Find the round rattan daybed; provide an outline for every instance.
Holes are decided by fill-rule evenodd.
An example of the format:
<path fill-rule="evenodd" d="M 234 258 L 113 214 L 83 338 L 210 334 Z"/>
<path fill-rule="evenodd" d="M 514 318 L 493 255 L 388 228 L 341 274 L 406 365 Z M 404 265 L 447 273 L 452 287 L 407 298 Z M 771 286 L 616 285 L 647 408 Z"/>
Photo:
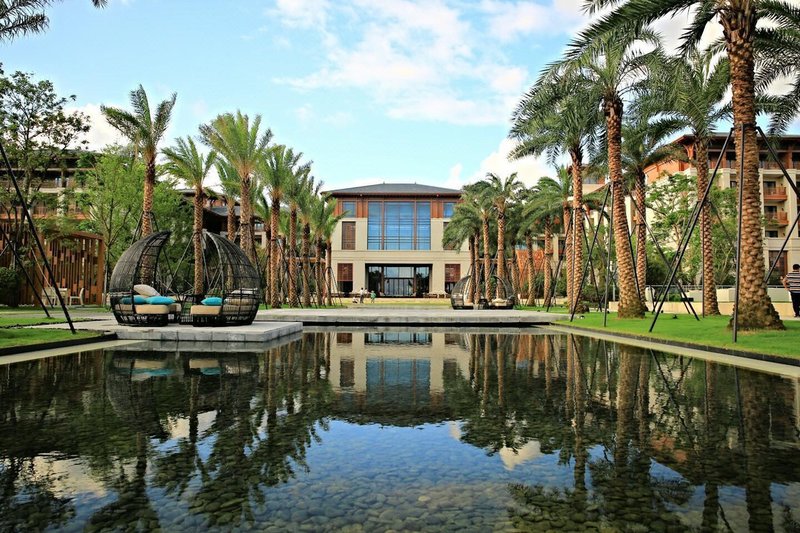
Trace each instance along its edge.
<path fill-rule="evenodd" d="M 476 309 L 480 308 L 503 309 L 510 309 L 514 307 L 516 300 L 512 287 L 508 280 L 503 279 L 495 275 L 490 276 L 492 288 L 493 297 L 490 301 L 483 297 L 484 293 L 484 286 L 482 282 L 479 286 L 479 298 L 477 303 L 472 301 L 474 290 L 472 283 L 472 276 L 468 275 L 458 281 L 453 287 L 450 298 L 452 309 Z"/>
<path fill-rule="evenodd" d="M 111 308 L 118 323 L 135 326 L 156 326 L 167 325 L 170 314 L 175 315 L 180 313 L 180 304 L 153 304 L 146 301 L 146 297 L 167 293 L 168 289 L 162 280 L 159 270 L 163 250 L 172 232 L 160 231 L 138 240 L 122 254 L 115 267 L 111 276 L 108 288 Z"/>
<path fill-rule="evenodd" d="M 253 322 L 262 299 L 261 281 L 258 272 L 240 247 L 226 238 L 204 230 L 203 235 L 204 244 L 205 298 L 199 302 L 195 301 L 188 310 L 193 326 L 216 326 L 247 325 Z"/>

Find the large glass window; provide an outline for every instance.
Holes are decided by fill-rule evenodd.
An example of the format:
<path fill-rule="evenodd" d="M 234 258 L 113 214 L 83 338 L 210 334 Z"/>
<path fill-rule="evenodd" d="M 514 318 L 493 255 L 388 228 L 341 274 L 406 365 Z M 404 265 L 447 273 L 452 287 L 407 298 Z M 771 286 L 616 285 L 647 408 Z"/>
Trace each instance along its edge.
<path fill-rule="evenodd" d="M 430 292 L 430 277 L 431 267 L 427 265 L 417 265 L 413 266 L 403 265 L 369 265 L 367 269 L 368 290 L 373 291 L 380 296 L 403 297 L 421 297 Z"/>
<path fill-rule="evenodd" d="M 431 242 L 430 215 L 430 202 L 380 202 L 376 201 L 368 203 L 368 250 L 430 250 Z"/>
<path fill-rule="evenodd" d="M 455 204 L 455 202 L 444 202 L 443 207 L 443 217 L 446 218 L 451 218 L 453 215 Z"/>

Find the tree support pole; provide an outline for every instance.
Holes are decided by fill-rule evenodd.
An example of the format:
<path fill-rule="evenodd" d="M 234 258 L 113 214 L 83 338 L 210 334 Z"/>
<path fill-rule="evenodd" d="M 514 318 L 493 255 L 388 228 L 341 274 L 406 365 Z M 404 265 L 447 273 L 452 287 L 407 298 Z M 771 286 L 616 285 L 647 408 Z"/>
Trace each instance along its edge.
<path fill-rule="evenodd" d="M 590 246 L 588 246 L 588 251 L 587 255 L 589 260 L 589 268 L 592 272 L 592 277 L 594 274 L 591 262 L 591 257 L 595 247 L 599 233 L 600 225 L 602 221 L 602 216 L 595 231 L 592 242 Z M 611 189 L 610 185 L 606 191 L 601 209 L 601 213 L 605 211 Z M 578 290 L 578 294 L 582 291 L 586 277 L 586 269 L 584 269 Z M 574 321 L 575 307 L 572 308 L 570 318 L 570 322 Z M 583 216 L 588 217 L 585 212 Z M 597 289 L 596 280 L 595 282 L 595 286 Z"/>
<path fill-rule="evenodd" d="M 33 292 L 37 302 L 42 308 L 48 318 L 51 318 L 50 314 L 39 293 L 37 293 L 34 281 L 30 276 L 15 245 L 11 242 L 10 237 L 6 233 L 1 224 L 0 225 L 0 240 L 5 240 L 7 243 L 7 247 L 10 247 L 14 256 L 20 267 L 27 281 Z M 48 295 L 48 302 L 51 303 Z"/>
<path fill-rule="evenodd" d="M 557 262 L 556 273 L 551 289 L 550 300 L 549 304 L 546 309 L 546 312 L 549 312 L 556 290 L 557 283 L 560 277 L 562 261 L 563 261 L 564 257 L 559 252 L 559 261 Z M 566 237 L 571 230 L 572 222 L 572 217 L 570 217 L 568 223 L 566 230 L 564 234 L 565 235 L 564 246 L 566 247 L 567 238 Z M 566 256 L 566 249 L 563 255 Z"/>
<path fill-rule="evenodd" d="M 61 293 L 58 287 L 52 267 L 47 257 L 43 246 L 26 203 L 13 172 L 11 165 L 5 150 L 0 141 L 0 151 L 16 193 L 17 198 L 22 208 L 24 216 L 28 223 L 38 249 L 50 279 L 51 285 L 55 288 L 56 295 L 70 329 L 74 335 L 76 331 Z"/>
<path fill-rule="evenodd" d="M 697 224 L 701 212 L 705 204 L 708 200 L 710 193 L 712 187 L 728 145 L 734 132 L 734 128 L 731 128 L 724 142 L 719 156 L 713 172 L 702 196 L 697 203 L 684 232 L 669 275 L 666 287 L 661 295 L 657 306 L 654 305 L 654 317 L 648 332 L 652 332 L 658 319 L 681 262 L 687 248 L 693 231 Z"/>
<path fill-rule="evenodd" d="M 609 302 L 608 295 L 609 283 L 611 276 L 612 266 L 611 255 L 613 240 L 613 209 L 612 207 L 609 217 L 608 247 L 607 258 L 607 269 L 605 282 L 604 301 L 605 305 L 603 321 L 604 328 L 607 326 L 607 318 L 609 310 Z M 611 199 L 611 205 L 614 205 L 614 192 L 612 184 L 609 183 L 609 187 Z"/>

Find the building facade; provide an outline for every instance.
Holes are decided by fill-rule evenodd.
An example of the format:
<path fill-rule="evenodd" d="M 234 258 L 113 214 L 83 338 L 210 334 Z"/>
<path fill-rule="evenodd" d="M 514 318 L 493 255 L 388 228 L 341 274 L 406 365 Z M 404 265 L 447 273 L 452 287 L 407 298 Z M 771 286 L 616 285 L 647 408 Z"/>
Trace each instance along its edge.
<path fill-rule="evenodd" d="M 760 138 L 759 157 L 760 161 L 761 199 L 764 218 L 764 252 L 768 267 L 779 256 L 780 250 L 799 208 L 798 198 L 784 176 L 779 164 L 772 158 L 769 149 Z M 788 135 L 769 141 L 791 179 L 797 184 L 800 174 L 800 136 Z M 738 171 L 736 163 L 736 153 L 732 138 L 722 157 L 715 185 L 721 188 L 736 188 L 738 184 Z M 696 176 L 696 169 L 691 163 L 683 161 L 672 161 L 647 168 L 646 172 L 649 183 L 655 183 L 677 173 Z M 793 263 L 800 263 L 800 228 L 796 228 L 790 237 L 784 253 L 780 257 L 775 270 L 777 274 L 784 275 Z M 712 172 L 721 154 L 726 136 L 718 134 L 713 136 L 709 144 L 709 175 Z M 673 142 L 684 147 L 690 160 L 694 158 L 694 136 L 684 135 Z"/>
<path fill-rule="evenodd" d="M 418 184 L 379 184 L 328 191 L 337 201 L 336 214 L 346 215 L 338 223 L 333 235 L 332 248 L 332 266 L 339 294 L 358 292 L 363 287 L 381 297 L 425 297 L 431 295 L 445 296 L 460 278 L 466 275 L 469 267 L 469 254 L 465 246 L 461 251 L 442 247 L 443 232 L 463 191 Z"/>

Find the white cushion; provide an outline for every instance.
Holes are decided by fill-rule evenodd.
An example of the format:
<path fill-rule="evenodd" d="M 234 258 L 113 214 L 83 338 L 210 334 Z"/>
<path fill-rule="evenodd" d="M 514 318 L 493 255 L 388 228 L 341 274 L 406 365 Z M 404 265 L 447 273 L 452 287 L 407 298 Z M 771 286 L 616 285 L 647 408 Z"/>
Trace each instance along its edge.
<path fill-rule="evenodd" d="M 168 314 L 169 310 L 168 306 L 164 305 L 155 305 L 146 304 L 142 305 L 135 305 L 135 313 L 145 315 L 157 315 Z"/>
<path fill-rule="evenodd" d="M 220 314 L 221 306 L 193 305 L 190 310 L 190 315 L 216 315 Z"/>
<path fill-rule="evenodd" d="M 133 290 L 138 294 L 145 297 L 159 296 L 160 295 L 158 291 L 152 287 L 148 285 L 144 284 L 138 284 L 133 286 Z"/>

